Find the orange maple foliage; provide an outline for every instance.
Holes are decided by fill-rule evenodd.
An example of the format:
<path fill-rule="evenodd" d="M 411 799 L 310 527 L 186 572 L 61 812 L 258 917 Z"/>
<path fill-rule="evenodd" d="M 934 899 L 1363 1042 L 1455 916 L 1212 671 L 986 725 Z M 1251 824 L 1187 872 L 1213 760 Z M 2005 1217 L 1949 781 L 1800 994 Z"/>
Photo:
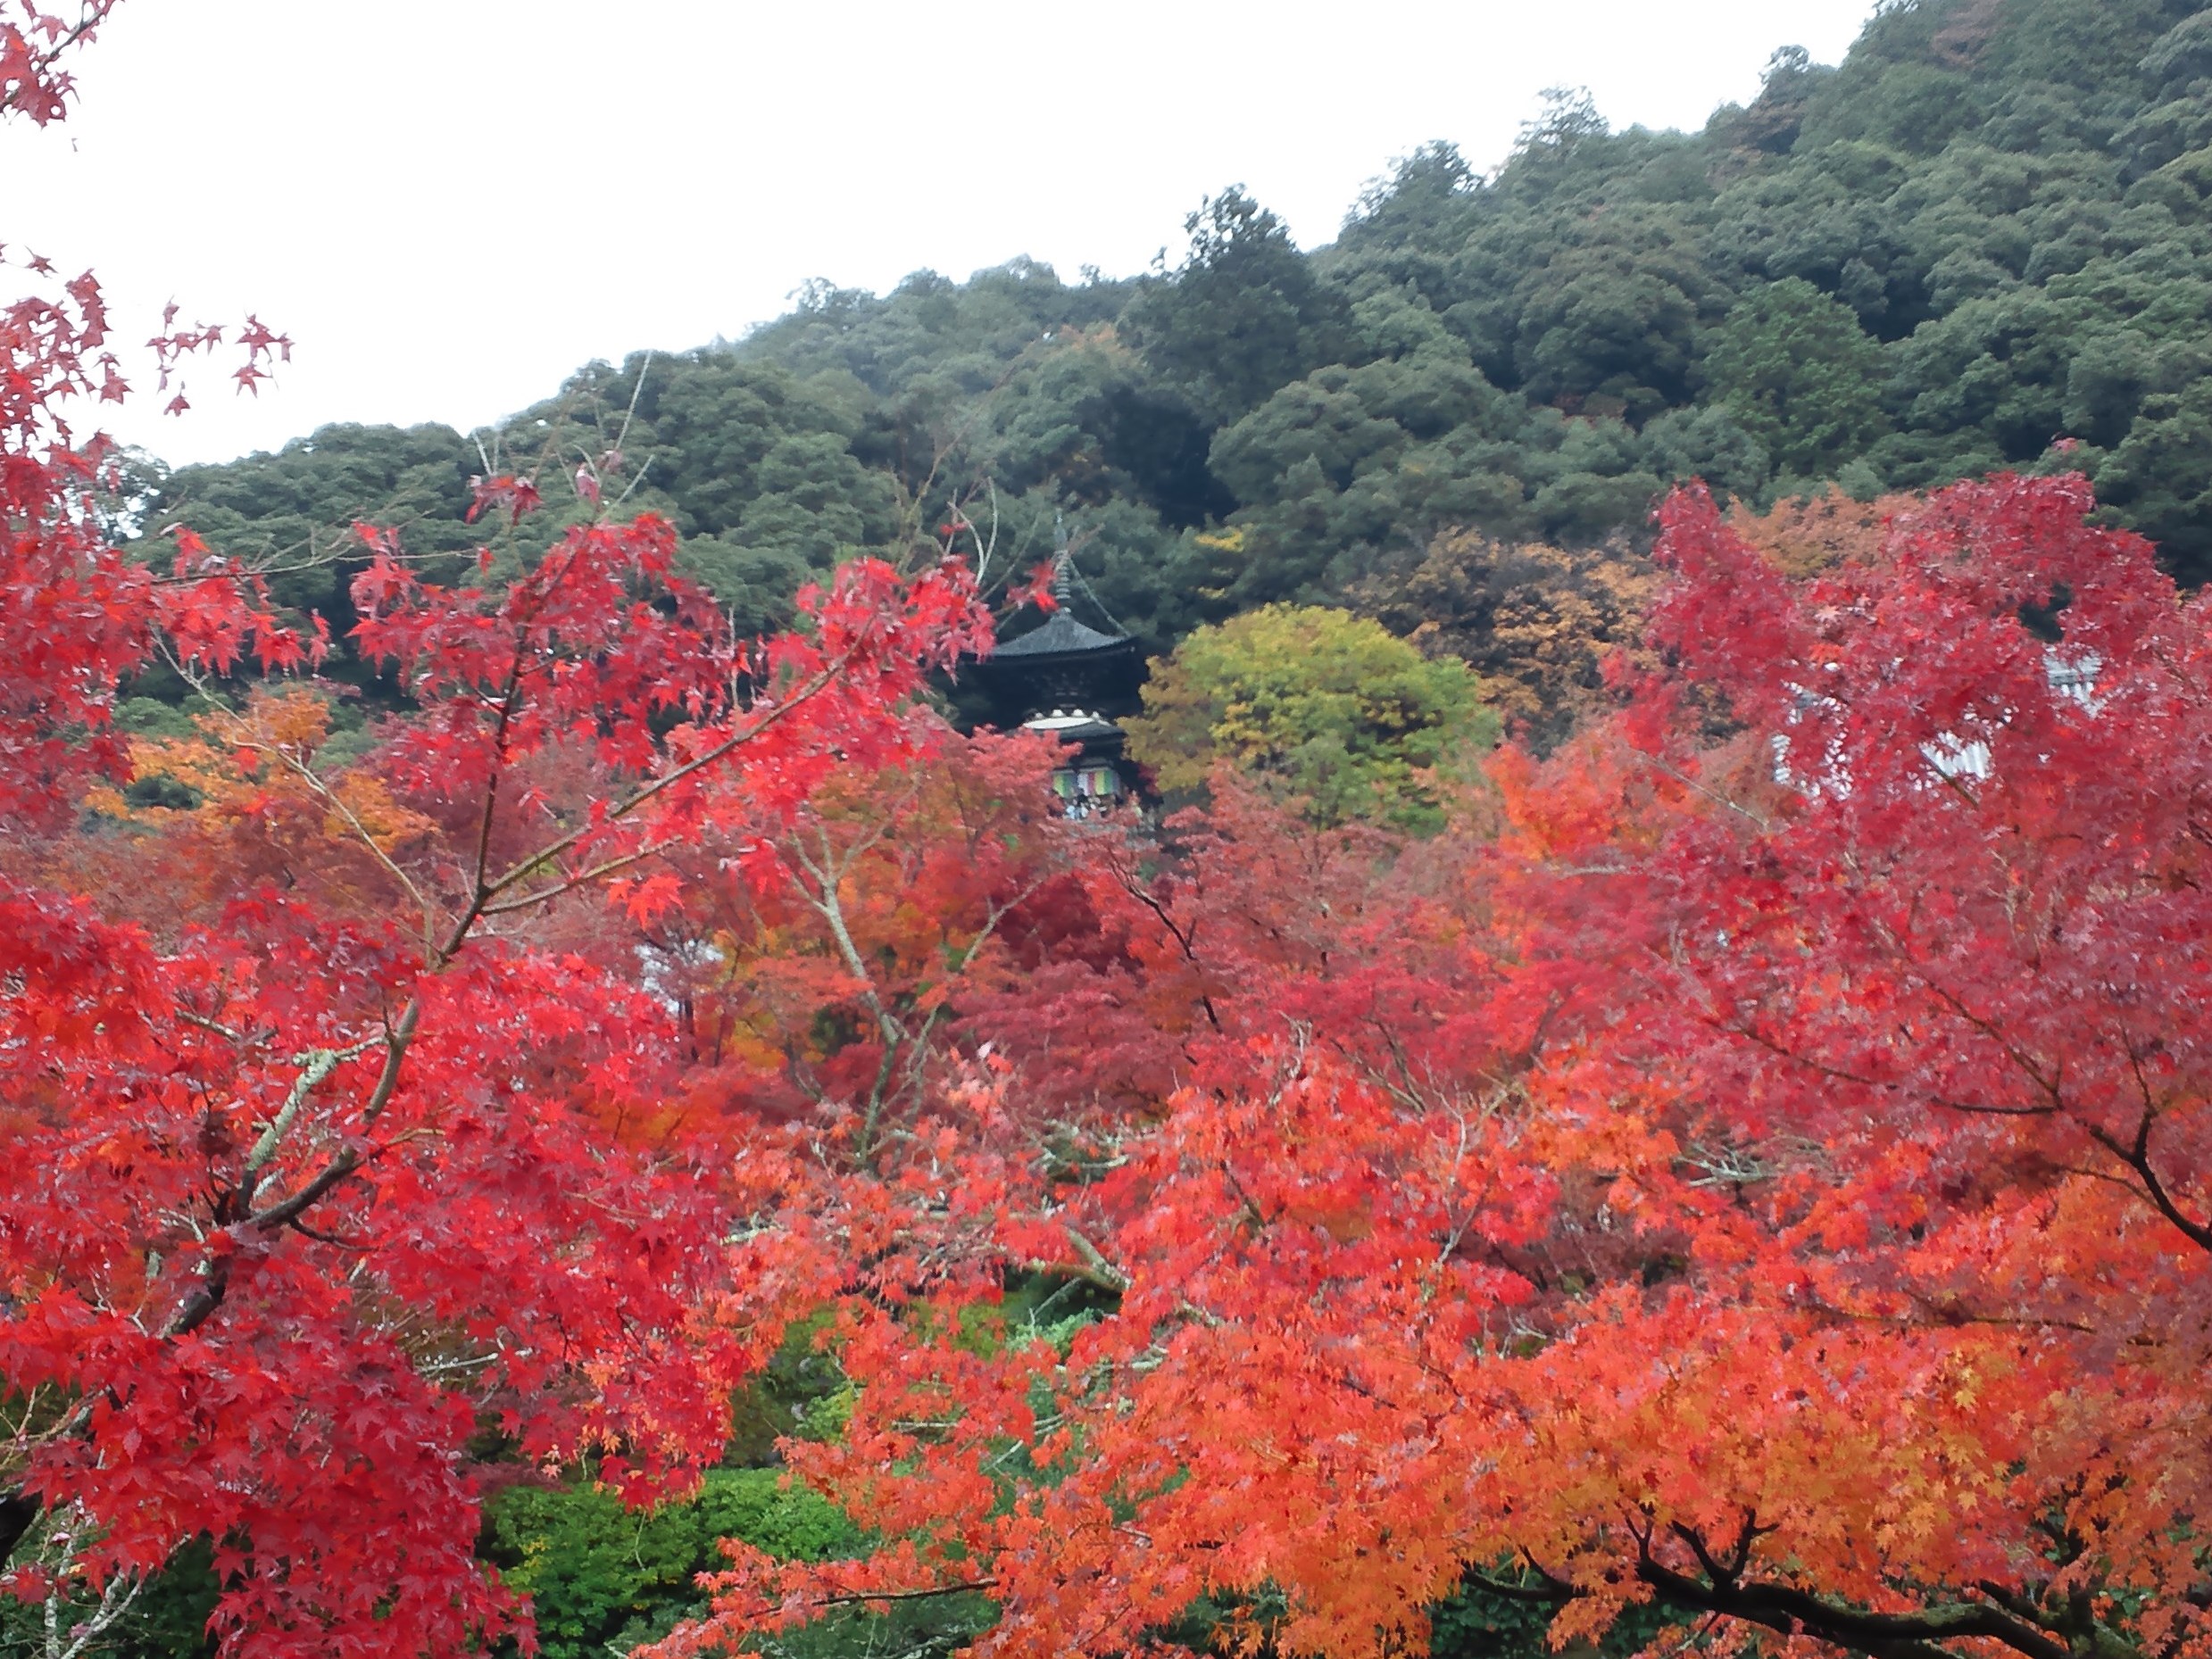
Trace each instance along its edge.
<path fill-rule="evenodd" d="M 420 848 L 437 832 L 434 819 L 408 807 L 369 767 L 320 767 L 316 759 L 330 734 L 328 701 L 302 685 L 252 690 L 240 710 L 220 709 L 195 717 L 198 734 L 187 739 L 133 737 L 127 744 L 131 792 L 112 783 L 96 784 L 83 795 L 86 808 L 145 835 L 78 838 L 61 850 L 80 863 L 77 880 L 97 883 L 92 866 L 105 865 L 105 886 L 117 908 L 154 925 L 207 916 L 247 878 L 311 885 L 325 903 L 355 915 L 381 911 L 394 901 L 387 864 Z"/>
<path fill-rule="evenodd" d="M 708 1623 L 669 1639 L 669 1654 L 803 1621 L 830 1603 L 985 1590 L 1002 1611 L 981 1651 L 1118 1654 L 1156 1646 L 1205 1597 L 1217 1639 L 1253 1652 L 1348 1655 L 1419 1646 L 1429 1605 L 1470 1582 L 1552 1608 L 1555 1641 L 1593 1636 L 1643 1602 L 1734 1648 L 1751 1632 L 1876 1654 L 2166 1655 L 2202 1652 L 2209 1439 L 2200 1370 L 2212 1227 L 2201 805 L 2212 787 L 2212 609 L 2178 601 L 2139 540 L 2088 528 L 2079 481 L 2003 479 L 1947 490 L 1891 529 L 1878 553 L 1792 579 L 1690 494 L 1667 508 L 1653 643 L 1677 668 L 1632 685 L 1628 707 L 1547 760 L 1501 759 L 1506 834 L 1406 852 L 1318 842 L 1238 807 L 1158 885 L 1118 884 L 1155 930 L 1101 975 L 1150 958 L 1184 987 L 1160 1009 L 1180 1086 L 1156 1109 L 1092 1124 L 1081 1157 L 1022 1163 L 987 1145 L 993 1226 L 952 1238 L 897 1191 L 825 1195 L 870 1214 L 871 1273 L 825 1338 L 860 1390 L 844 1441 L 793 1447 L 794 1467 L 879 1528 L 886 1546 L 868 1560 L 799 1567 L 738 1549 Z M 1009 1270 L 1055 1258 L 1107 1296 L 1072 1340 L 975 1344 L 954 1310 L 991 1305 Z M 969 1133 L 1004 1125 L 1035 1058 L 981 1082 Z"/>
<path fill-rule="evenodd" d="M 1880 558 L 1892 521 L 1917 509 L 1920 498 L 1908 494 L 1890 494 L 1860 502 L 1831 483 L 1813 496 L 1782 498 L 1764 513 L 1754 513 L 1740 501 L 1729 510 L 1729 527 L 1745 542 L 1764 552 L 1784 572 L 1796 577 L 1812 576 L 1837 563 Z"/>
<path fill-rule="evenodd" d="M 1427 542 L 1418 560 L 1382 570 L 1354 584 L 1350 596 L 1358 608 L 1428 651 L 1459 656 L 1482 675 L 1487 697 L 1505 718 L 1548 742 L 1562 736 L 1579 718 L 1601 706 L 1605 663 L 1614 655 L 1639 651 L 1645 611 L 1656 589 L 1657 573 L 1645 555 L 1620 536 L 1599 547 L 1566 548 L 1538 543 L 1503 543 L 1468 529 L 1442 531 Z"/>

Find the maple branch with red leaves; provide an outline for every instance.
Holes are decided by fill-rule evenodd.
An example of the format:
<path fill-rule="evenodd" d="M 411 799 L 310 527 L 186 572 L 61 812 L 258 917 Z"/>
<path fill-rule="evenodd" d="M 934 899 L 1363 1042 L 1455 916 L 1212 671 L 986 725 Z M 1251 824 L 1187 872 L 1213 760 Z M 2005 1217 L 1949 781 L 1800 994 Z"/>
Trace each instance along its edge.
<path fill-rule="evenodd" d="M 41 127 L 63 118 L 72 85 L 68 76 L 55 74 L 55 66 L 71 50 L 88 44 L 119 0 L 82 0 L 74 23 L 39 11 L 23 0 L 24 21 L 19 23 L 0 19 L 0 118 L 21 113 Z M 33 45 L 33 37 L 45 36 L 44 46 Z"/>

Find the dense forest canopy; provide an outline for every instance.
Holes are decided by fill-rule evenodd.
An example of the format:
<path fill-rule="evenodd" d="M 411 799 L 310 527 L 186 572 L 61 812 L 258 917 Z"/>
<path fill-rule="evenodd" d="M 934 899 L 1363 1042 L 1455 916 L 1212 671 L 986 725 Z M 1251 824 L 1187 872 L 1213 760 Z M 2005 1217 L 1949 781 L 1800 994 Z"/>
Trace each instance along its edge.
<path fill-rule="evenodd" d="M 333 545 L 353 517 L 400 525 L 417 553 L 462 548 L 470 475 L 542 467 L 554 488 L 633 414 L 626 450 L 640 480 L 629 502 L 669 513 L 683 533 L 681 561 L 754 627 L 783 620 L 796 586 L 844 556 L 936 527 L 954 499 L 1000 537 L 1002 571 L 1044 553 L 1064 510 L 1099 603 L 1157 654 L 1199 624 L 1269 602 L 1339 601 L 1366 584 L 1376 615 L 1404 615 L 1393 585 L 1446 535 L 1578 548 L 1642 535 L 1657 493 L 1689 475 L 1758 506 L 1831 479 L 1860 499 L 2000 469 L 2085 470 L 2112 518 L 2149 535 L 2184 582 L 2212 571 L 2212 19 L 2184 0 L 1932 0 L 1884 5 L 1841 67 L 1777 51 L 1751 104 L 1717 110 L 1701 132 L 1612 131 L 1584 96 L 1553 92 L 1508 160 L 1485 177 L 1445 142 L 1407 156 L 1355 204 L 1335 244 L 1301 253 L 1273 214 L 1233 185 L 1191 214 L 1187 249 L 1139 278 L 1069 280 L 1025 258 L 958 282 L 925 270 L 881 295 L 813 283 L 790 312 L 734 343 L 586 367 L 556 394 L 486 432 L 342 426 L 228 465 L 183 468 L 157 481 L 148 525 L 187 519 L 226 551 L 275 555 Z M 279 597 L 345 620 L 344 560 L 278 578 Z"/>

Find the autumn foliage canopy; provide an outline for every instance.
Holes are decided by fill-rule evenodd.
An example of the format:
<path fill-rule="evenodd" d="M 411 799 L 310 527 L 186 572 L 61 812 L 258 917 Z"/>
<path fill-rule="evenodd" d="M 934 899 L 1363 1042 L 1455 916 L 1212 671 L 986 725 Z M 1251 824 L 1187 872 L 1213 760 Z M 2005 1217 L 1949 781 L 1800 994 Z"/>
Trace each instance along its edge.
<path fill-rule="evenodd" d="M 786 635 L 748 641 L 671 568 L 671 527 L 602 502 L 611 463 L 575 485 L 582 520 L 510 580 L 433 580 L 390 529 L 360 526 L 353 643 L 392 695 L 365 750 L 334 745 L 324 631 L 184 533 L 157 561 L 118 552 L 100 506 L 114 454 L 69 415 L 125 390 L 88 278 L 0 313 L 0 1484 L 7 1591 L 94 1623 L 193 1539 L 212 1540 L 226 1650 L 266 1655 L 460 1654 L 530 1631 L 528 1609 L 474 1553 L 488 1481 L 583 1472 L 640 1506 L 687 1491 L 729 1439 L 732 1402 L 794 1343 L 837 1368 L 850 1415 L 781 1456 L 866 1530 L 862 1554 L 806 1564 L 733 1544 L 709 1614 L 667 1638 L 670 1655 L 771 1640 L 832 1609 L 981 1595 L 995 1611 L 977 1650 L 1039 1658 L 1196 1647 L 1288 1655 L 1419 1653 L 1436 1605 L 1470 1592 L 1540 1608 L 1560 1647 L 1635 1627 L 1709 1648 L 2176 1659 L 2212 1647 L 2212 1422 L 2204 1380 L 2212 1239 L 2212 620 L 2068 477 L 1960 484 L 1804 560 L 1757 547 L 1696 487 L 1666 503 L 1644 648 L 1615 662 L 1607 702 L 1546 757 L 1504 747 L 1479 781 L 1440 778 L 1441 833 L 1327 822 L 1218 771 L 1206 806 L 1159 828 L 1053 815 L 1042 739 L 955 733 L 924 696 L 931 677 L 989 648 L 990 620 L 959 557 L 848 564 Z M 61 112 L 60 27 L 0 25 L 0 104 L 42 121 Z M 193 736 L 127 736 L 112 722 L 120 686 L 159 664 L 196 692 Z M 531 510 L 537 485 L 517 475 L 482 484 L 487 530 Z M 239 342 L 255 369 L 282 344 L 257 324 Z"/>
<path fill-rule="evenodd" d="M 836 1598 L 986 1587 L 1002 1609 L 992 1651 L 1120 1653 L 1178 1636 L 1202 1603 L 1213 1638 L 1306 1654 L 1385 1651 L 1425 1633 L 1425 1609 L 1468 1586 L 1554 1609 L 1554 1639 L 1601 1635 L 1635 1605 L 1725 1645 L 1792 1638 L 1867 1652 L 2181 1653 L 2202 1642 L 2205 1396 L 2195 1376 L 2211 1215 L 2204 1185 L 2208 638 L 2203 601 L 2179 601 L 2140 540 L 2090 528 L 2078 482 L 2004 479 L 1950 489 L 1892 524 L 1876 555 L 1793 580 L 1730 530 L 1701 492 L 1667 506 L 1659 553 L 1671 578 L 1651 624 L 1664 671 L 1620 686 L 1624 706 L 1541 763 L 1509 750 L 1493 766 L 1497 817 L 1413 848 L 1296 828 L 1226 788 L 1170 882 L 1088 877 L 1123 958 L 1084 983 L 1127 1024 L 1093 1019 L 1101 1085 L 1143 1074 L 1141 1030 L 1169 1091 L 1044 1158 L 973 1268 L 902 1264 L 923 1294 L 849 1303 L 840 1351 L 862 1386 L 849 1432 L 794 1461 L 888 1536 L 872 1560 L 803 1569 L 741 1555 L 721 1592 L 720 1633 L 794 1620 Z M 1011 1265 L 1054 1254 L 1113 1292 L 1072 1341 L 978 1353 L 968 1331 Z M 1029 1100 L 1040 1086 L 1018 1058 L 1000 1089 Z"/>

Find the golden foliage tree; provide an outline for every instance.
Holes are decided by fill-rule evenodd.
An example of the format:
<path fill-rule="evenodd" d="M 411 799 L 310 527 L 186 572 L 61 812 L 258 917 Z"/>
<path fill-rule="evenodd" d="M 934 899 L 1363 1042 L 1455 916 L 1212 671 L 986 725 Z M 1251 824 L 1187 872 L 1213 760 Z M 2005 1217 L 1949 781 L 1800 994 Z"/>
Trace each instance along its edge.
<path fill-rule="evenodd" d="M 1541 744 L 1563 734 L 1592 701 L 1602 683 L 1602 659 L 1616 649 L 1635 650 L 1657 577 L 1648 559 L 1619 539 L 1596 548 L 1570 549 L 1537 543 L 1504 543 L 1460 528 L 1434 536 L 1418 563 L 1369 577 L 1352 592 L 1355 607 L 1431 655 L 1458 657 L 1481 676 L 1492 702 L 1509 720 L 1526 726 Z"/>
<path fill-rule="evenodd" d="M 1268 780 L 1298 798 L 1317 823 L 1372 817 L 1418 829 L 1437 821 L 1436 801 L 1426 775 L 1470 745 L 1486 749 L 1498 730 L 1476 674 L 1451 659 L 1430 659 L 1372 620 L 1335 609 L 1275 605 L 1196 631 L 1153 668 L 1143 716 L 1129 723 L 1131 752 L 1170 791 L 1196 788 L 1221 761 Z"/>

